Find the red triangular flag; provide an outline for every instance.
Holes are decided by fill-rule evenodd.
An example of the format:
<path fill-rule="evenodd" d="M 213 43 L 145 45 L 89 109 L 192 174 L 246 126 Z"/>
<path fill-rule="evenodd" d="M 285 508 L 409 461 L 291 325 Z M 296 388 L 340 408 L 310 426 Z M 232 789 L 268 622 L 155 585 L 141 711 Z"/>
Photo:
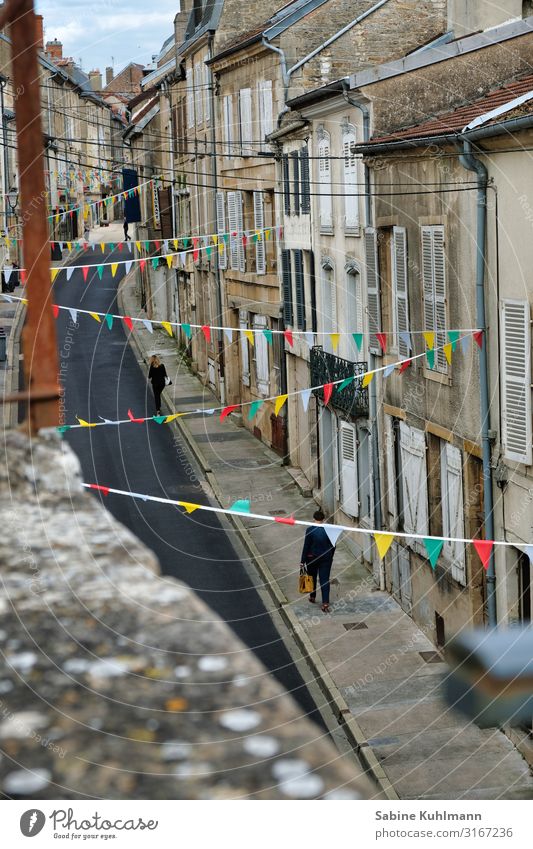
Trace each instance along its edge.
<path fill-rule="evenodd" d="M 59 313 L 59 306 L 58 306 L 54 304 L 53 307 L 53 312 L 54 318 L 56 318 L 57 320 Z"/>
<path fill-rule="evenodd" d="M 284 330 L 284 335 L 288 343 L 292 348 L 293 345 L 293 336 L 292 331 L 288 330 L 286 330 L 285 332 Z"/>
<path fill-rule="evenodd" d="M 124 322 L 130 331 L 133 331 L 133 326 L 132 319 L 128 316 L 124 316 L 123 319 Z"/>
<path fill-rule="evenodd" d="M 474 332 L 473 335 L 474 340 L 480 349 L 482 349 L 483 343 L 483 330 L 481 330 Z"/>
<path fill-rule="evenodd" d="M 412 361 L 413 360 L 410 359 L 403 361 L 400 367 L 399 372 L 400 374 L 406 371 L 407 368 L 411 365 Z"/>
<path fill-rule="evenodd" d="M 122 251 L 123 247 L 123 243 L 121 242 L 119 242 L 118 245 L 118 250 L 121 251 Z"/>
<path fill-rule="evenodd" d="M 478 554 L 485 569 L 488 569 L 491 554 L 494 544 L 494 542 L 490 540 L 473 540 L 473 544 Z"/>
<path fill-rule="evenodd" d="M 291 525 L 295 525 L 295 520 L 293 516 L 289 516 L 291 517 L 275 517 L 275 522 L 282 524 Z"/>
<path fill-rule="evenodd" d="M 220 416 L 220 421 L 222 421 L 233 411 L 238 409 L 240 405 L 230 405 L 223 409 Z"/>
<path fill-rule="evenodd" d="M 138 423 L 143 423 L 145 420 L 142 418 L 135 418 L 131 410 L 132 409 L 128 409 L 128 416 L 131 422 Z"/>
<path fill-rule="evenodd" d="M 19 278 L 22 286 L 23 285 L 25 284 L 26 277 L 26 273 L 25 269 L 21 269 L 19 274 Z"/>
<path fill-rule="evenodd" d="M 207 342 L 211 342 L 211 330 L 210 326 L 206 325 L 205 325 L 201 327 L 201 329 Z"/>
<path fill-rule="evenodd" d="M 385 333 L 376 333 L 376 338 L 384 354 L 385 352 L 386 354 L 387 338 L 387 334 Z"/>
<path fill-rule="evenodd" d="M 155 241 L 155 247 L 158 252 L 161 246 L 161 242 L 159 241 Z"/>
<path fill-rule="evenodd" d="M 88 273 L 89 269 L 89 266 L 86 266 L 82 267 L 83 278 L 86 283 L 87 280 Z"/>
<path fill-rule="evenodd" d="M 197 262 L 199 258 L 199 251 L 198 247 L 199 243 L 199 239 L 197 237 L 193 237 L 193 262 Z"/>
<path fill-rule="evenodd" d="M 139 264 L 140 266 L 141 271 L 143 271 L 145 267 L 146 263 L 146 261 L 145 259 L 141 259 Z"/>
<path fill-rule="evenodd" d="M 327 383 L 329 384 L 324 385 L 323 390 L 324 388 L 324 404 L 327 405 L 330 401 L 333 390 L 333 384 L 331 383 Z"/>
<path fill-rule="evenodd" d="M 88 485 L 91 489 L 101 491 L 106 497 L 109 493 L 109 487 L 99 485 L 95 484 Z"/>
<path fill-rule="evenodd" d="M 243 247 L 245 247 L 246 249 L 247 243 L 247 235 L 245 234 L 243 234 L 242 241 Z"/>

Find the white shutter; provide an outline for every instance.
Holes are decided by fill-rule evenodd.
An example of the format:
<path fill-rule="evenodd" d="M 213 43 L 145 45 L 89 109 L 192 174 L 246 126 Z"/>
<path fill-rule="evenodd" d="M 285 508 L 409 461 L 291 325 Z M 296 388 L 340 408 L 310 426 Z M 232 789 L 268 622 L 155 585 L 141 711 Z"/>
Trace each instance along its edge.
<path fill-rule="evenodd" d="M 224 149 L 224 155 L 230 157 L 233 153 L 233 147 L 232 147 L 234 138 L 233 129 L 233 109 L 232 96 L 228 95 L 223 98 L 223 112 L 224 134 L 224 140 L 225 144 Z"/>
<path fill-rule="evenodd" d="M 243 199 L 242 192 L 238 191 L 235 194 L 236 215 L 237 227 L 237 242 L 238 266 L 239 270 L 244 273 L 246 270 L 246 254 L 245 247 L 243 243 L 244 228 L 243 209 Z"/>
<path fill-rule="evenodd" d="M 193 128 L 195 125 L 194 100 L 194 94 L 193 75 L 192 68 L 187 68 L 186 73 L 187 103 L 187 124 L 188 128 Z"/>
<path fill-rule="evenodd" d="M 269 347 L 267 340 L 263 332 L 255 333 L 255 345 L 256 379 L 258 391 L 264 396 L 268 396 L 270 389 Z M 265 316 L 255 315 L 254 328 L 258 330 L 263 331 L 267 326 L 267 321 Z"/>
<path fill-rule="evenodd" d="M 250 386 L 249 344 L 248 339 L 244 333 L 240 332 L 241 362 L 241 371 L 242 383 L 247 386 Z M 239 326 L 240 330 L 248 330 L 248 314 L 244 311 L 239 311 Z"/>
<path fill-rule="evenodd" d="M 528 301 L 504 300 L 502 304 L 501 332 L 502 344 L 502 438 L 505 458 L 528 465 L 532 465 L 532 414 L 531 391 L 531 352 L 530 307 Z"/>
<path fill-rule="evenodd" d="M 218 240 L 221 248 L 217 247 L 218 255 L 218 267 L 223 270 L 227 269 L 227 248 L 223 236 L 226 232 L 225 198 L 224 192 L 220 191 L 219 190 L 216 194 L 217 228 Z"/>
<path fill-rule="evenodd" d="M 396 471 L 395 448 L 393 421 L 392 417 L 385 415 L 385 452 L 387 483 L 387 504 L 390 520 L 389 524 L 392 531 L 397 529 L 398 513 L 396 482 Z"/>
<path fill-rule="evenodd" d="M 204 89 L 203 89 L 205 100 L 205 117 L 206 123 L 210 124 L 211 118 L 211 103 L 210 74 L 208 66 L 204 63 Z"/>
<path fill-rule="evenodd" d="M 319 214 L 320 226 L 323 228 L 331 229 L 333 224 L 332 207 L 331 180 L 330 141 L 330 136 L 326 133 L 320 141 L 318 146 L 319 166 Z"/>
<path fill-rule="evenodd" d="M 326 294 L 326 296 L 329 300 L 331 313 L 331 321 L 330 328 L 326 328 L 335 333 L 338 329 L 337 293 L 336 278 L 335 274 L 332 270 L 329 274 L 329 290 Z"/>
<path fill-rule="evenodd" d="M 455 538 L 464 538 L 464 516 L 462 466 L 462 456 L 460 450 L 447 443 L 443 443 L 441 451 L 441 495 L 443 526 L 443 536 Z M 443 548 L 443 554 L 451 563 L 452 577 L 460 583 L 466 586 L 465 557 L 464 543 L 445 541 Z"/>
<path fill-rule="evenodd" d="M 258 240 L 255 245 L 256 255 L 256 274 L 266 274 L 266 245 L 264 227 L 264 217 L 263 194 L 261 191 L 254 191 L 253 195 L 254 215 L 254 228 L 258 233 Z"/>
<path fill-rule="evenodd" d="M 240 89 L 239 100 L 240 120 L 241 136 L 240 134 L 241 146 L 241 155 L 252 155 L 251 145 L 253 140 L 252 123 L 252 106 L 251 89 Z"/>
<path fill-rule="evenodd" d="M 203 124 L 203 110 L 202 67 L 200 63 L 196 63 L 194 71 L 195 99 L 196 121 L 197 124 Z"/>
<path fill-rule="evenodd" d="M 435 333 L 435 347 L 440 349 L 435 352 L 435 367 L 438 372 L 447 373 L 448 367 L 445 355 L 442 347 L 446 342 L 446 317 L 447 313 L 444 229 L 442 226 L 426 226 L 421 228 L 422 242 L 422 264 L 424 299 L 424 329 Z"/>
<path fill-rule="evenodd" d="M 408 289 L 407 254 L 407 238 L 405 228 L 394 227 L 391 248 L 392 252 L 393 292 L 393 329 L 398 350 L 400 356 L 409 356 L 409 346 L 400 338 L 399 334 L 409 330 Z"/>
<path fill-rule="evenodd" d="M 401 421 L 400 426 L 400 440 L 402 464 L 402 480 L 404 511 L 404 531 L 408 534 L 412 533 L 423 535 L 428 535 L 428 501 L 426 463 L 426 448 L 424 432 L 407 426 Z M 422 547 L 418 541 L 417 549 Z"/>
<path fill-rule="evenodd" d="M 358 213 L 359 201 L 357 194 L 357 161 L 356 156 L 353 150 L 356 140 L 355 129 L 351 127 L 344 131 L 342 137 L 344 164 L 344 186 L 345 230 L 355 230 L 359 224 L 359 217 Z"/>
<path fill-rule="evenodd" d="M 365 232 L 366 283 L 367 287 L 367 304 L 369 332 L 370 336 L 369 341 L 369 348 L 373 353 L 380 354 L 381 349 L 374 335 L 381 332 L 381 315 L 380 292 L 379 263 L 378 256 L 377 233 L 374 228 L 367 228 Z"/>
<path fill-rule="evenodd" d="M 273 131 L 273 109 L 272 84 L 272 80 L 267 80 L 258 82 L 260 130 L 260 138 L 262 140 Z"/>
<path fill-rule="evenodd" d="M 359 512 L 357 468 L 357 443 L 355 426 L 341 420 L 340 425 L 339 444 L 341 479 L 341 507 L 346 514 L 352 517 L 358 517 Z"/>
<path fill-rule="evenodd" d="M 229 232 L 230 254 L 230 268 L 237 271 L 239 268 L 238 230 L 237 207 L 236 192 L 227 192 L 228 212 L 228 224 Z"/>

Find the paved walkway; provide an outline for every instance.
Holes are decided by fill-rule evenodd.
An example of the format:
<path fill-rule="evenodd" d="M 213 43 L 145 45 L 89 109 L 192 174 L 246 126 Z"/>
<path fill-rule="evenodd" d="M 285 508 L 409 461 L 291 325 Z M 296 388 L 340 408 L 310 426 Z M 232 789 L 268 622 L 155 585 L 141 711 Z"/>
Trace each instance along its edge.
<path fill-rule="evenodd" d="M 340 720 L 360 747 L 360 752 L 390 797 L 440 799 L 533 798 L 533 780 L 526 762 L 503 733 L 495 729 L 481 730 L 445 706 L 440 694 L 447 667 L 429 640 L 389 594 L 375 589 L 372 577 L 340 540 L 335 558 L 332 614 L 325 615 L 297 593 L 297 574 L 302 542 L 301 529 L 245 519 L 249 551 L 256 554 L 263 580 L 279 604 L 330 699 L 336 704 Z M 309 519 L 316 508 L 313 499 L 303 497 L 280 458 L 231 420 L 220 424 L 218 416 L 197 415 L 178 420 L 222 506 L 229 507 L 236 499 L 250 499 L 252 512 Z M 175 344 L 163 330 L 150 332 L 136 325 L 135 340 L 145 360 L 155 351 L 161 356 L 174 383 L 166 391 L 168 408 L 179 411 L 220 406 L 211 391 L 186 369 Z M 121 299 L 128 315 L 142 316 L 132 276 L 122 286 Z"/>

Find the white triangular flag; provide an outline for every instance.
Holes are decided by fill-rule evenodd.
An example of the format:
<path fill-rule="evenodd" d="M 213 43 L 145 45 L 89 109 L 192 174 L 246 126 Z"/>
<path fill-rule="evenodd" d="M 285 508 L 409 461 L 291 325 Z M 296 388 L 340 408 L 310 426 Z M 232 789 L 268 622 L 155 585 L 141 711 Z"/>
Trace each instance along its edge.
<path fill-rule="evenodd" d="M 328 525 L 322 525 L 332 545 L 336 546 L 338 540 L 343 531 L 343 529 L 336 526 Z"/>
<path fill-rule="evenodd" d="M 128 252 L 129 251 L 131 254 L 132 250 L 132 243 L 131 241 L 127 241 Z"/>
<path fill-rule="evenodd" d="M 72 322 L 75 324 L 77 323 L 77 310 L 73 308 L 69 308 L 69 312 L 71 317 Z"/>
<path fill-rule="evenodd" d="M 151 333 L 153 333 L 153 328 L 152 323 L 148 320 L 142 320 L 142 322 L 146 329 Z"/>
<path fill-rule="evenodd" d="M 132 262 L 133 261 L 129 260 L 125 262 L 125 272 L 126 276 L 130 271 L 132 266 Z"/>
<path fill-rule="evenodd" d="M 299 394 L 301 394 L 301 398 L 305 413 L 306 412 L 307 412 L 311 395 L 311 390 L 309 389 L 305 389 Z"/>
<path fill-rule="evenodd" d="M 66 277 L 67 281 L 71 279 L 74 269 L 74 267 L 67 267 L 66 272 Z"/>
<path fill-rule="evenodd" d="M 12 272 L 12 268 L 3 268 L 6 285 L 9 282 Z"/>
<path fill-rule="evenodd" d="M 394 372 L 395 366 L 394 364 L 387 366 L 384 370 L 384 377 L 386 378 L 388 377 Z"/>
<path fill-rule="evenodd" d="M 64 248 L 64 244 L 63 242 L 59 242 L 59 247 L 62 252 Z"/>
<path fill-rule="evenodd" d="M 412 349 L 411 337 L 409 332 L 404 331 L 399 333 L 399 337 L 404 343 L 411 353 Z"/>
<path fill-rule="evenodd" d="M 314 334 L 310 332 L 306 332 L 308 333 L 305 333 L 305 339 L 307 343 L 310 348 L 314 347 Z"/>
<path fill-rule="evenodd" d="M 466 353 L 468 350 L 470 342 L 470 340 L 469 336 L 464 336 L 461 340 L 461 345 L 463 353 Z"/>
<path fill-rule="evenodd" d="M 230 328 L 224 328 L 224 333 L 229 342 L 232 343 L 233 341 L 233 330 Z"/>
<path fill-rule="evenodd" d="M 14 299 L 8 295 L 6 294 L 2 294 L 3 299 L 7 302 L 12 303 L 13 303 Z"/>
<path fill-rule="evenodd" d="M 165 255 L 169 253 L 169 247 L 168 240 L 165 239 L 163 243 L 163 252 Z"/>

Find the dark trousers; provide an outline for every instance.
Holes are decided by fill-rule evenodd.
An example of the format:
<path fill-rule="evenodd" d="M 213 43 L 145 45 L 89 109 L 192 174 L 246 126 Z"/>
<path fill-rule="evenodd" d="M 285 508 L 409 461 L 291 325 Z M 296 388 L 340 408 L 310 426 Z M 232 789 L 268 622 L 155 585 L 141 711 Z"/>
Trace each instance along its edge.
<path fill-rule="evenodd" d="M 307 564 L 307 570 L 313 579 L 314 591 L 313 595 L 316 595 L 317 585 L 317 577 L 320 583 L 323 604 L 328 604 L 330 597 L 330 576 L 333 559 L 332 557 L 316 558 Z"/>
<path fill-rule="evenodd" d="M 164 387 L 158 386 L 153 385 L 153 390 L 155 403 L 156 413 L 160 411 L 161 407 L 161 394 Z"/>

